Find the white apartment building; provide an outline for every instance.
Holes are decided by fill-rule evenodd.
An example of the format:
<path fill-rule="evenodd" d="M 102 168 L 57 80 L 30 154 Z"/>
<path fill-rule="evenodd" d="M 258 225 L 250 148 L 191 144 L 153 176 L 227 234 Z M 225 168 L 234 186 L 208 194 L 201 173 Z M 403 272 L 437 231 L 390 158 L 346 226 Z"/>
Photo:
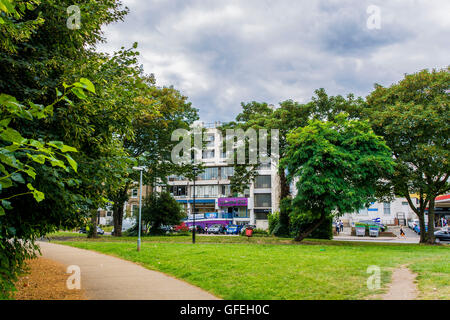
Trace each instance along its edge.
<path fill-rule="evenodd" d="M 204 172 L 198 175 L 195 183 L 196 187 L 195 198 L 196 224 L 203 227 L 215 224 L 252 224 L 259 228 L 268 229 L 268 214 L 279 210 L 279 179 L 277 173 L 277 163 L 260 165 L 255 181 L 250 183 L 243 194 L 231 194 L 230 178 L 234 173 L 234 167 L 226 162 L 226 153 L 222 151 L 222 136 L 217 128 L 221 123 L 207 124 L 198 121 L 196 124 L 204 128 L 206 132 L 203 139 L 208 142 L 202 152 L 201 162 L 205 168 Z M 169 191 L 179 203 L 181 203 L 188 217 L 185 224 L 192 225 L 193 215 L 193 182 L 181 176 L 168 176 Z"/>

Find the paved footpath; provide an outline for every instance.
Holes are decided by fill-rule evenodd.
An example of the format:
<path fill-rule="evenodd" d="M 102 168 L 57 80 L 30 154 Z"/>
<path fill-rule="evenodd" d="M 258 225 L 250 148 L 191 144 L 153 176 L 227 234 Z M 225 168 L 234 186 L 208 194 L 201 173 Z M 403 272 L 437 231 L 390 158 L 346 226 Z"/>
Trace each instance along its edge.
<path fill-rule="evenodd" d="M 197 287 L 159 272 L 150 270 L 131 262 L 96 252 L 45 242 L 38 242 L 44 257 L 59 262 L 67 266 L 74 265 L 79 266 L 81 271 L 81 286 L 89 299 L 98 300 L 214 300 L 218 298 L 207 292 Z"/>

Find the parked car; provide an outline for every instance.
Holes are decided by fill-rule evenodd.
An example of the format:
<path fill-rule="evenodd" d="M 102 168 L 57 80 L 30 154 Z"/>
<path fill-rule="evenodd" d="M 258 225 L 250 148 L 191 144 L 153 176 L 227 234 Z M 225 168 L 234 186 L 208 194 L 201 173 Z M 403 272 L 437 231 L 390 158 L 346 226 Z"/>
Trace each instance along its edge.
<path fill-rule="evenodd" d="M 198 225 L 196 225 L 196 233 L 205 233 L 205 232 L 204 228 Z M 189 231 L 192 232 L 194 228 L 194 226 L 189 226 Z"/>
<path fill-rule="evenodd" d="M 226 234 L 234 234 L 238 235 L 240 232 L 242 228 L 242 226 L 240 225 L 229 225 L 226 230 Z"/>
<path fill-rule="evenodd" d="M 97 226 L 97 234 L 102 235 L 104 235 L 104 230 Z M 81 227 L 79 231 L 79 233 L 86 233 L 86 229 L 85 227 Z"/>
<path fill-rule="evenodd" d="M 443 230 L 436 231 L 434 234 L 436 239 L 436 243 L 438 243 L 442 241 L 450 241 L 450 230 L 446 229 L 441 229 Z"/>
<path fill-rule="evenodd" d="M 414 226 L 413 230 L 419 235 L 420 235 L 420 228 L 419 224 L 418 224 Z M 428 230 L 428 226 L 426 224 L 425 226 L 425 232 L 429 231 Z"/>
<path fill-rule="evenodd" d="M 173 228 L 175 232 L 185 232 L 189 231 L 189 229 L 183 221 L 181 224 L 176 226 Z"/>
<path fill-rule="evenodd" d="M 220 234 L 225 232 L 225 227 L 221 224 L 215 224 L 208 227 L 207 232 L 209 234 Z"/>
<path fill-rule="evenodd" d="M 417 219 L 412 219 L 414 220 L 410 220 L 408 223 L 408 227 L 411 229 L 415 229 L 414 228 L 415 225 L 419 225 L 419 220 Z"/>

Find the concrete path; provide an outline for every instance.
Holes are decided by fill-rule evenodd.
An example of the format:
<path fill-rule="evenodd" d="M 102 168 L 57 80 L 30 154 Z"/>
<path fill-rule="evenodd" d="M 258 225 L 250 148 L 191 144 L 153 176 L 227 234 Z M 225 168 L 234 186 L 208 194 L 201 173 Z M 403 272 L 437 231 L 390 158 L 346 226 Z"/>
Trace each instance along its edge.
<path fill-rule="evenodd" d="M 392 281 L 389 287 L 389 291 L 383 296 L 383 300 L 413 300 L 417 298 L 418 292 L 417 287 L 414 281 L 416 277 L 406 266 L 402 266 L 395 270 L 392 275 Z"/>
<path fill-rule="evenodd" d="M 59 262 L 67 266 L 74 265 L 79 266 L 81 271 L 81 286 L 89 299 L 98 300 L 214 300 L 218 298 L 207 292 L 199 288 L 177 279 L 173 278 L 162 273 L 150 270 L 128 261 L 87 250 L 45 242 L 38 242 L 44 257 Z"/>

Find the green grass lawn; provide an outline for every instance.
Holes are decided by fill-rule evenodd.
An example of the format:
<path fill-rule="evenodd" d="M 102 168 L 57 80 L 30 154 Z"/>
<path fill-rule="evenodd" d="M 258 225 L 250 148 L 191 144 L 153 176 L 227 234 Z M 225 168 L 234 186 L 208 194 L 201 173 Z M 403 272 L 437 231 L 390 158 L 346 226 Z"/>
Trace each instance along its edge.
<path fill-rule="evenodd" d="M 196 245 L 189 244 L 190 237 L 145 237 L 140 254 L 136 250 L 136 238 L 129 238 L 113 241 L 111 237 L 103 237 L 97 240 L 76 239 L 60 242 L 66 245 L 92 250 L 112 255 L 138 263 L 150 269 L 164 272 L 202 288 L 224 299 L 364 299 L 374 297 L 385 290 L 393 269 L 403 264 L 410 264 L 410 268 L 418 274 L 418 285 L 421 292 L 420 298 L 429 299 L 450 299 L 450 250 L 448 246 L 436 246 L 338 242 L 330 241 L 312 241 L 305 245 L 279 245 L 291 240 L 272 238 L 253 238 L 254 243 L 247 243 L 246 237 L 199 237 Z M 381 269 L 382 289 L 377 291 L 367 290 L 367 267 L 371 265 L 378 265 Z M 271 242 L 279 241 L 280 244 L 261 244 L 262 241 Z M 225 243 L 228 241 L 234 241 L 242 243 Z"/>

